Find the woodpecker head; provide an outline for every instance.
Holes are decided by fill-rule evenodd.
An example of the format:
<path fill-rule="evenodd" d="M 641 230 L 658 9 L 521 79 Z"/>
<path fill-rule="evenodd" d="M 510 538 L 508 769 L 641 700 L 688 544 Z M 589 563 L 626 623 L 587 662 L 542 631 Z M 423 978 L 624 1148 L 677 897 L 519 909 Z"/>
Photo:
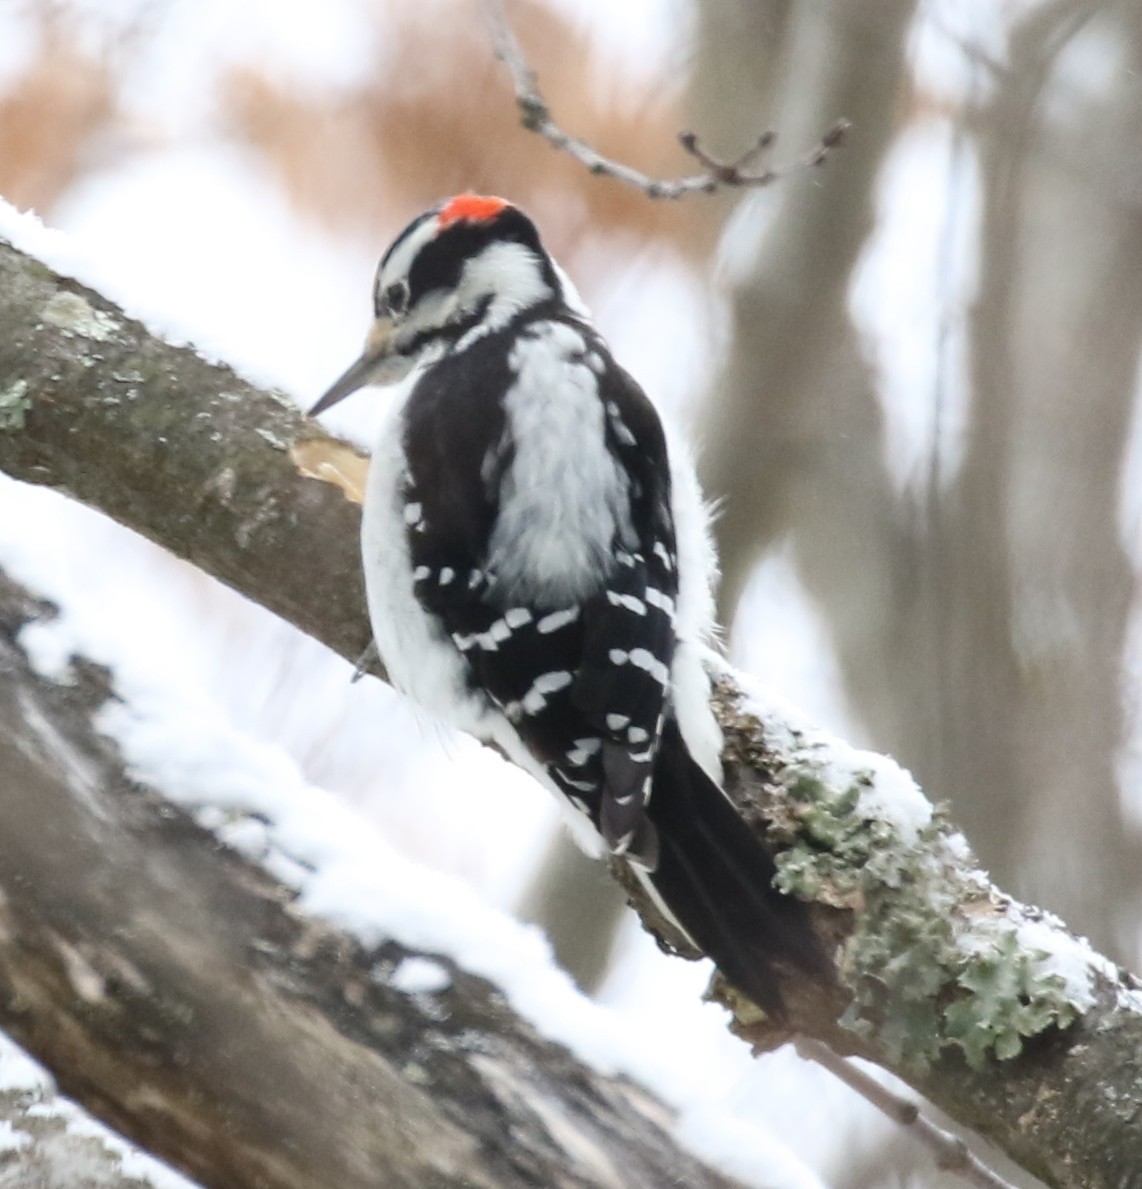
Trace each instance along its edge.
<path fill-rule="evenodd" d="M 404 378 L 415 366 L 433 362 L 471 332 L 496 330 L 520 311 L 554 299 L 579 305 L 572 286 L 542 247 L 537 230 L 529 218 L 505 199 L 465 194 L 450 199 L 419 216 L 402 231 L 381 259 L 374 285 L 375 317 L 362 354 L 309 411 L 312 416 L 324 411 L 366 384 L 392 384 Z"/>

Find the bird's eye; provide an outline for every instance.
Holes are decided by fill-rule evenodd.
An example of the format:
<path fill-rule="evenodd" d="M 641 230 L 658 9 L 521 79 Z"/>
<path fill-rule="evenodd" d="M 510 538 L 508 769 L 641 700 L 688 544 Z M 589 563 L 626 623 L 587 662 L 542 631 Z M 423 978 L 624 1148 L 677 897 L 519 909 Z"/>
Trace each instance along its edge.
<path fill-rule="evenodd" d="M 409 287 L 407 281 L 401 280 L 390 285 L 384 290 L 383 297 L 384 306 L 391 315 L 398 316 L 403 314 L 407 311 L 410 295 Z"/>

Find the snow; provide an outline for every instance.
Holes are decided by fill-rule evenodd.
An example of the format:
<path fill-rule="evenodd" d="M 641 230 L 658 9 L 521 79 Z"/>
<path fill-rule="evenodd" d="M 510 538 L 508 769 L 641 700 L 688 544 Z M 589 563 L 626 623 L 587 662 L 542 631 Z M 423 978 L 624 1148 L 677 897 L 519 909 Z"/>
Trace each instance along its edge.
<path fill-rule="evenodd" d="M 154 1189 L 196 1189 L 195 1184 L 169 1166 L 132 1146 L 111 1130 L 87 1114 L 71 1101 L 62 1097 L 51 1097 L 29 1107 L 26 1113 L 29 1118 L 61 1119 L 70 1135 L 87 1137 L 96 1141 L 109 1153 L 117 1158 L 122 1174 L 136 1178 Z M 83 1176 L 84 1169 L 77 1156 L 76 1180 Z"/>
<path fill-rule="evenodd" d="M 0 1034 L 0 1093 L 5 1094 L 19 1092 L 41 1094 L 50 1090 L 52 1083 L 50 1076 L 21 1049 Z"/>
<path fill-rule="evenodd" d="M 888 756 L 856 748 L 819 727 L 785 699 L 761 683 L 738 676 L 744 692 L 743 708 L 761 721 L 768 732 L 787 749 L 802 757 L 825 785 L 839 792 L 859 784 L 860 794 L 856 812 L 870 820 L 881 820 L 892 826 L 906 845 L 914 842 L 920 832 L 932 819 L 933 808 L 910 773 Z"/>
<path fill-rule="evenodd" d="M 895 827 L 906 844 L 914 842 L 920 832 L 932 819 L 933 808 L 909 772 L 889 757 L 870 751 L 863 751 L 843 745 L 843 751 L 836 753 L 827 768 L 829 782 L 838 781 L 840 788 L 852 783 L 859 777 L 863 779 L 857 812 L 867 818 L 887 821 Z"/>
<path fill-rule="evenodd" d="M 27 1134 L 16 1130 L 8 1120 L 0 1119 L 0 1157 L 8 1153 L 17 1152 L 31 1142 Z"/>
<path fill-rule="evenodd" d="M 112 173 L 95 174 L 78 185 L 59 206 L 58 216 L 82 244 L 98 245 L 98 259 L 114 266 L 99 268 L 89 256 L 82 280 L 95 286 L 168 340 L 193 343 L 206 358 L 226 362 L 252 381 L 290 391 L 302 406 L 309 406 L 360 347 L 367 325 L 372 262 L 356 245 L 346 245 L 299 218 L 283 196 L 274 176 L 236 148 L 212 145 L 165 149 L 141 154 Z"/>
<path fill-rule="evenodd" d="M 75 240 L 70 236 L 58 230 L 46 227 L 33 212 L 21 212 L 0 196 L 0 238 L 5 239 L 18 249 L 35 257 L 63 275 L 85 281 L 85 270 L 94 268 Z M 89 283 L 96 286 L 94 278 Z"/>
<path fill-rule="evenodd" d="M 388 978 L 389 985 L 403 993 L 411 995 L 439 993 L 452 985 L 452 979 L 446 968 L 438 962 L 414 955 L 403 960 Z"/>
<path fill-rule="evenodd" d="M 827 1189 L 826 1183 L 797 1160 L 792 1160 L 782 1145 L 775 1142 L 759 1150 L 753 1139 L 753 1129 L 739 1119 L 725 1116 L 719 1108 L 698 1107 L 683 1120 L 677 1129 L 678 1137 L 707 1162 L 749 1184 L 790 1186 L 799 1189 Z"/>
<path fill-rule="evenodd" d="M 35 1150 L 34 1132 L 21 1126 L 21 1120 L 49 1119 L 61 1121 L 69 1137 L 84 1137 L 95 1141 L 115 1160 L 124 1176 L 133 1178 L 153 1189 L 195 1189 L 194 1184 L 165 1164 L 134 1148 L 109 1129 L 89 1116 L 71 1101 L 56 1094 L 52 1077 L 21 1049 L 0 1033 L 0 1093 L 14 1100 L 2 1105 L 7 1117 L 0 1119 L 0 1171 L 20 1151 Z M 51 1155 L 53 1172 L 59 1177 L 69 1172 L 60 1165 L 62 1161 L 75 1162 L 70 1172 L 75 1184 L 87 1184 L 91 1170 L 82 1151 L 60 1156 L 58 1145 Z M 0 1172 L 0 1182 L 8 1183 Z"/>
<path fill-rule="evenodd" d="M 306 782 L 295 762 L 283 751 L 238 731 L 201 699 L 195 699 L 158 671 L 144 672 L 137 656 L 129 656 L 116 690 L 124 700 L 107 703 L 97 714 L 98 727 L 118 742 L 132 776 L 155 787 L 214 826 L 218 837 L 259 862 L 288 861 L 302 909 L 354 934 L 367 946 L 392 938 L 413 949 L 446 956 L 469 972 L 488 978 L 503 990 L 509 1002 L 545 1036 L 563 1043 L 603 1073 L 625 1072 L 659 1093 L 680 1112 L 679 1136 L 698 1151 L 723 1152 L 732 1134 L 736 1166 L 766 1170 L 755 1184 L 805 1186 L 818 1183 L 771 1134 L 742 1117 L 715 1135 L 708 1125 L 724 1111 L 693 1071 L 702 1054 L 685 1045 L 662 1046 L 660 1028 L 587 1000 L 552 962 L 549 947 L 540 933 L 480 901 L 463 882 L 408 860 L 341 798 Z M 70 648 L 86 649 L 79 619 L 72 619 L 62 598 L 64 615 L 23 634 L 34 641 L 36 660 L 51 673 L 61 673 L 60 659 Z M 433 958 L 410 958 L 388 978 L 391 984 L 411 994 L 433 993 L 448 984 L 447 970 Z M 798 1175 L 772 1180 L 773 1169 L 796 1169 Z M 110 643 L 106 635 L 98 643 L 104 660 Z"/>
<path fill-rule="evenodd" d="M 301 406 L 310 405 L 346 360 L 358 354 L 368 315 L 367 302 L 351 299 L 368 293 L 368 270 L 353 267 L 352 254 L 335 248 L 326 236 L 299 223 L 264 173 L 230 150 L 185 150 L 154 153 L 113 174 L 85 180 L 60 207 L 60 217 L 73 227 L 69 236 L 45 227 L 34 214 L 18 211 L 0 198 L 0 236 L 59 272 L 99 291 L 158 336 L 178 345 L 193 345 L 197 353 L 213 363 L 224 362 L 253 383 L 292 391 Z M 362 445 L 370 438 L 375 417 L 365 418 L 359 416 L 336 422 Z M 243 284 L 227 278 L 227 260 L 244 259 Z M 314 325 L 314 309 L 322 310 L 322 323 Z M 365 431 L 352 432 L 363 421 Z"/>
<path fill-rule="evenodd" d="M 1062 921 L 1050 914 L 1036 912 L 1034 916 L 1026 915 L 1029 911 L 1019 904 L 1011 911 L 1018 916 L 1016 934 L 1020 947 L 1044 954 L 1035 964 L 1035 974 L 1040 975 L 1055 975 L 1063 979 L 1067 999 L 1081 1012 L 1093 1005 L 1096 1000 L 1093 977 L 1096 971 L 1112 982 L 1118 982 L 1118 975 L 1112 964 L 1092 949 L 1086 939 L 1069 934 Z"/>

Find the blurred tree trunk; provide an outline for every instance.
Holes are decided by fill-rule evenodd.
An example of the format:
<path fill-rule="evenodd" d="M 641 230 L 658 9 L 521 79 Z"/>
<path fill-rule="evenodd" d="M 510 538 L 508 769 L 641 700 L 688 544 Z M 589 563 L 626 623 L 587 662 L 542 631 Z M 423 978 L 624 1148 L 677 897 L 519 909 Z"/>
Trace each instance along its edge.
<path fill-rule="evenodd" d="M 1010 69 L 976 117 L 982 164 L 981 286 L 972 315 L 974 433 L 941 543 L 959 572 L 975 569 L 969 542 L 980 542 L 984 553 L 982 601 L 968 621 L 992 625 L 978 637 L 959 635 L 960 674 L 942 683 L 947 744 L 926 768 L 939 788 L 969 788 L 957 807 L 983 858 L 1017 889 L 1062 913 L 1104 948 L 1130 962 L 1137 954 L 1136 920 L 1142 883 L 1142 851 L 1123 826 L 1116 768 L 1123 741 L 1122 667 L 1134 578 L 1119 532 L 1124 455 L 1133 416 L 1142 321 L 1142 161 L 1136 132 L 1142 126 L 1141 15 L 1136 4 L 1114 4 L 1097 15 L 1101 33 L 1130 57 L 1101 94 L 1076 92 L 1058 79 L 1057 57 L 1101 6 L 1072 0 L 1033 11 L 1014 32 Z M 964 772 L 960 759 L 975 744 L 976 773 Z M 1066 90 L 1065 115 L 1050 114 L 1060 86 Z"/>
<path fill-rule="evenodd" d="M 1122 457 L 1132 414 L 1142 305 L 1136 144 L 1142 116 L 1137 68 L 1139 10 L 1124 4 L 1105 9 L 1103 33 L 1134 56 L 1099 97 L 1060 105 L 1067 115 L 1047 128 L 1041 100 L 1059 52 L 1097 6 L 1072 0 L 1033 9 L 1013 33 L 1010 69 L 995 72 L 991 99 L 975 115 L 983 179 L 980 289 L 972 317 L 970 421 L 963 465 L 942 487 L 933 481 L 927 506 L 895 492 L 885 459 L 881 405 L 846 307 L 852 272 L 873 223 L 873 183 L 907 106 L 906 36 L 913 8 L 909 3 L 767 5 L 707 0 L 698 95 L 725 95 L 733 75 L 748 78 L 756 48 L 743 34 L 782 37 L 784 135 L 795 144 L 837 114 L 854 121 L 852 141 L 822 179 L 803 174 L 772 192 L 762 240 L 732 294 L 732 348 L 711 389 L 704 474 L 709 491 L 726 500 L 718 531 L 724 566 L 723 616 L 729 620 L 758 558 L 789 537 L 802 580 L 830 625 L 848 699 L 877 746 L 893 751 L 938 798 L 950 798 L 984 862 L 1028 897 L 1057 910 L 1111 951 L 1130 958 L 1123 925 L 1136 917 L 1142 863 L 1122 826 L 1114 768 L 1122 739 L 1121 664 L 1133 578 L 1117 529 Z M 731 132 L 742 120 L 713 100 L 707 110 Z"/>
<path fill-rule="evenodd" d="M 750 118 L 775 120 L 787 145 L 806 143 L 840 115 L 854 124 L 850 144 L 830 162 L 827 176 L 803 171 L 755 201 L 772 204 L 761 245 L 752 260 L 734 260 L 745 275 L 733 292 L 731 352 L 712 387 L 703 442 L 704 476 L 709 493 L 726 499 L 716 527 L 723 568 L 722 617 L 728 624 L 756 560 L 787 532 L 802 546 L 802 566 L 813 567 L 818 551 L 833 553 L 833 567 L 846 574 L 846 596 L 835 608 L 858 622 L 883 601 L 890 574 L 892 496 L 882 458 L 880 407 L 846 310 L 850 274 L 873 223 L 872 189 L 882 157 L 891 143 L 905 86 L 904 36 L 914 5 L 912 0 L 880 0 L 869 4 L 814 3 L 762 5 L 773 17 L 744 24 L 751 3 L 722 0 L 701 7 L 703 41 L 714 47 L 700 56 L 695 92 L 713 125 L 739 130 L 742 114 L 731 105 L 708 101 L 731 90 L 725 77 L 748 81 L 758 52 L 779 66 L 782 85 L 769 113 L 750 112 Z M 727 20 L 735 28 L 751 27 L 757 41 L 722 36 Z M 772 28 L 781 31 L 779 46 L 768 44 Z"/>

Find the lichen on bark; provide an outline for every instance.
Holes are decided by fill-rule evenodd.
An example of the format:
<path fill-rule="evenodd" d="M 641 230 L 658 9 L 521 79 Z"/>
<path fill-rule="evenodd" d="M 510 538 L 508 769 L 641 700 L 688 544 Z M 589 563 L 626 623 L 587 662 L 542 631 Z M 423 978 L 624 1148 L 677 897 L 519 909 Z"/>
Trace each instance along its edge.
<path fill-rule="evenodd" d="M 900 820 L 874 793 L 878 780 L 886 779 L 883 757 L 876 757 L 879 770 L 860 767 L 860 753 L 818 731 L 787 730 L 784 754 L 764 795 L 767 835 L 777 851 L 778 885 L 791 894 L 848 913 L 849 926 L 836 951 L 837 973 L 852 997 L 839 1022 L 862 1039 L 873 1038 L 896 1062 L 916 1072 L 926 1071 L 949 1046 L 959 1048 L 970 1066 L 979 1070 L 989 1057 L 1007 1061 L 1022 1052 L 1024 1040 L 1052 1027 L 1066 1028 L 1092 1001 L 1089 972 L 1066 977 L 1055 968 L 1052 953 L 1022 945 L 1019 934 L 1026 908 L 999 892 L 979 870 L 967 842 L 938 807 L 924 821 Z M 740 694 L 733 696 L 745 739 L 761 740 L 771 733 Z M 1059 944 L 1075 948 L 1058 922 Z M 911 779 L 897 770 L 892 780 Z"/>

